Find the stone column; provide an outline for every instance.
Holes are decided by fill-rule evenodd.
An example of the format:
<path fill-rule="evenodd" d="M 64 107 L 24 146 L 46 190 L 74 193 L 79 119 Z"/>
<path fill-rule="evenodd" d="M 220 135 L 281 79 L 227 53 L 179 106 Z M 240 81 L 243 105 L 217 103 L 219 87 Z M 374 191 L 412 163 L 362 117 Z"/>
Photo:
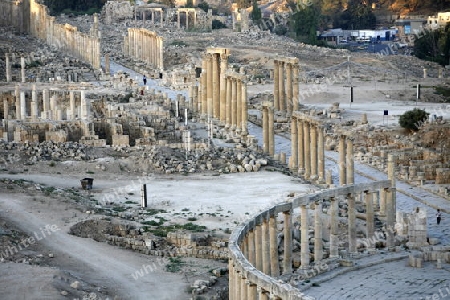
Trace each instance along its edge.
<path fill-rule="evenodd" d="M 3 100 L 3 107 L 4 115 L 4 119 L 7 120 L 9 119 L 9 101 L 8 97 L 4 97 Z"/>
<path fill-rule="evenodd" d="M 219 71 L 220 69 L 219 54 L 215 53 L 216 54 L 212 54 L 212 73 L 213 79 L 212 83 L 213 95 L 213 117 L 216 118 L 220 119 L 220 75 Z M 188 18 L 188 14 L 187 12 L 187 16 Z"/>
<path fill-rule="evenodd" d="M 349 250 L 349 254 L 353 254 L 357 252 L 356 243 L 356 221 L 355 200 L 355 196 L 351 194 L 347 194 L 348 214 L 348 232 Z"/>
<path fill-rule="evenodd" d="M 263 252 L 262 259 L 262 269 L 261 271 L 265 274 L 270 276 L 270 241 L 269 226 L 269 222 L 264 218 L 262 225 L 262 254 Z"/>
<path fill-rule="evenodd" d="M 342 134 L 339 138 L 339 181 L 341 186 L 345 185 L 347 177 L 346 172 L 346 137 Z"/>
<path fill-rule="evenodd" d="M 385 216 L 386 214 L 386 193 L 384 189 L 380 189 L 379 193 L 380 209 L 380 216 Z"/>
<path fill-rule="evenodd" d="M 244 278 L 244 273 L 241 273 L 241 277 L 240 281 L 241 287 L 240 291 L 241 291 L 240 299 L 247 299 L 247 284 L 245 276 Z"/>
<path fill-rule="evenodd" d="M 303 125 L 304 131 L 304 145 L 305 153 L 304 158 L 305 170 L 304 177 L 305 179 L 309 179 L 311 174 L 311 156 L 310 135 L 310 124 L 306 121 L 305 120 Z"/>
<path fill-rule="evenodd" d="M 375 232 L 374 231 L 374 226 L 375 226 L 374 222 L 374 218 L 373 197 L 373 193 L 366 191 L 365 194 L 366 215 L 366 230 L 367 230 L 366 234 L 366 238 L 370 241 L 372 241 Z M 374 248 L 375 245 L 370 242 L 368 246 L 370 247 L 368 248 Z"/>
<path fill-rule="evenodd" d="M 232 88 L 231 107 L 232 105 L 231 114 L 231 128 L 233 131 L 236 130 L 237 120 L 237 81 L 236 79 L 232 77 L 231 80 L 232 84 Z"/>
<path fill-rule="evenodd" d="M 301 205 L 301 269 L 305 269 L 309 268 L 310 261 L 309 238 L 309 232 L 308 211 L 306 205 Z"/>
<path fill-rule="evenodd" d="M 286 99 L 285 95 L 284 76 L 284 62 L 281 61 L 280 60 L 278 65 L 279 67 L 279 107 L 280 111 L 286 111 Z"/>
<path fill-rule="evenodd" d="M 247 239 L 248 247 L 248 254 L 247 258 L 250 263 L 254 266 L 255 266 L 255 234 L 253 229 L 249 231 L 248 236 L 248 241 Z"/>
<path fill-rule="evenodd" d="M 69 97 L 70 115 L 70 119 L 72 120 L 76 118 L 76 111 L 75 102 L 74 91 L 70 91 L 69 93 Z"/>
<path fill-rule="evenodd" d="M 338 227 L 338 200 L 335 198 L 330 198 L 331 202 L 330 213 L 330 258 L 334 258 L 339 256 L 338 249 L 339 242 Z"/>
<path fill-rule="evenodd" d="M 247 299 L 250 300 L 257 300 L 257 285 L 252 283 L 249 283 L 248 288 L 248 292 Z"/>
<path fill-rule="evenodd" d="M 287 112 L 289 117 L 292 113 L 293 109 L 293 105 L 292 100 L 293 102 L 292 95 L 293 97 L 292 82 L 292 64 L 290 63 L 286 63 L 286 96 Z"/>
<path fill-rule="evenodd" d="M 263 133 L 263 150 L 265 153 L 269 153 L 269 123 L 269 119 L 268 115 L 269 115 L 268 107 L 263 105 L 262 111 L 262 115 Z"/>
<path fill-rule="evenodd" d="M 229 258 L 228 264 L 229 276 L 229 299 L 232 300 L 235 298 L 233 297 L 235 293 L 234 283 L 235 279 L 234 280 L 235 272 L 233 264 L 233 259 Z"/>
<path fill-rule="evenodd" d="M 36 86 L 34 83 L 32 86 L 31 107 L 31 116 L 33 121 L 36 121 L 38 117 L 38 106 L 37 97 Z"/>
<path fill-rule="evenodd" d="M 226 120 L 226 86 L 225 79 L 226 77 L 225 73 L 228 68 L 228 55 L 224 54 L 221 54 L 220 57 L 220 75 L 219 73 L 220 79 L 220 121 L 224 123 Z"/>
<path fill-rule="evenodd" d="M 303 120 L 299 119 L 297 119 L 297 123 L 298 141 L 298 173 L 301 174 L 304 172 L 305 161 L 304 154 L 304 133 Z"/>
<path fill-rule="evenodd" d="M 314 229 L 314 260 L 315 264 L 323 259 L 323 249 L 322 228 L 322 205 L 318 203 L 315 204 Z"/>
<path fill-rule="evenodd" d="M 241 134 L 243 135 L 247 135 L 248 133 L 248 116 L 247 93 L 247 86 L 246 82 L 242 82 L 242 122 L 241 120 L 242 126 L 242 130 Z"/>
<path fill-rule="evenodd" d="M 5 65 L 6 76 L 6 80 L 7 82 L 11 82 L 11 66 L 10 62 L 9 55 L 8 53 L 5 53 L 5 61 L 6 67 Z"/>
<path fill-rule="evenodd" d="M 317 133 L 316 126 L 315 124 L 311 124 L 310 132 L 311 140 L 310 145 L 311 165 L 311 174 L 310 176 L 311 180 L 316 180 L 317 178 Z"/>
<path fill-rule="evenodd" d="M 180 14 L 178 10 L 177 13 L 177 26 L 179 30 L 181 28 L 180 23 Z"/>
<path fill-rule="evenodd" d="M 293 74 L 292 77 L 293 95 L 292 99 L 293 105 L 293 111 L 298 111 L 299 107 L 299 68 L 298 63 L 294 63 L 292 69 Z"/>
<path fill-rule="evenodd" d="M 20 93 L 20 118 L 21 120 L 25 120 L 27 115 L 26 114 L 26 102 L 25 93 L 26 92 L 22 91 Z"/>
<path fill-rule="evenodd" d="M 291 122 L 291 155 L 290 159 L 289 166 L 292 172 L 296 172 L 298 169 L 298 144 L 297 119 L 293 116 L 292 115 Z"/>
<path fill-rule="evenodd" d="M 346 160 L 347 162 L 347 166 L 346 177 L 347 175 L 346 182 L 348 184 L 354 184 L 354 164 L 353 145 L 353 141 L 351 138 L 347 138 L 347 148 L 346 146 L 347 154 Z"/>
<path fill-rule="evenodd" d="M 394 231 L 396 212 L 396 188 L 394 187 L 395 188 L 388 189 L 386 195 L 386 236 L 387 234 L 386 241 L 386 245 L 390 251 L 391 250 L 395 247 L 395 238 Z"/>
<path fill-rule="evenodd" d="M 270 106 L 268 109 L 268 122 L 269 142 L 269 154 L 273 157 L 274 157 L 275 151 L 275 147 L 274 136 L 275 138 L 274 129 L 274 111 L 273 106 Z"/>
<path fill-rule="evenodd" d="M 291 274 L 292 272 L 292 226 L 291 211 L 285 211 L 283 212 L 284 218 L 283 228 L 284 238 L 284 247 L 283 268 L 283 274 Z"/>
<path fill-rule="evenodd" d="M 241 251 L 245 258 L 246 257 L 248 260 L 248 235 L 246 235 L 243 239 L 240 246 Z"/>
<path fill-rule="evenodd" d="M 201 96 L 202 94 L 201 101 L 201 114 L 204 116 L 208 115 L 207 114 L 207 85 L 208 87 L 207 76 L 208 60 L 206 54 L 204 57 L 203 55 L 202 65 L 201 84 Z"/>
<path fill-rule="evenodd" d="M 21 58 L 21 82 L 24 83 L 26 82 L 25 67 L 25 59 L 22 55 Z"/>
<path fill-rule="evenodd" d="M 259 289 L 258 292 L 259 300 L 270 300 L 270 296 L 268 292 L 265 291 L 261 288 L 257 288 Z"/>
<path fill-rule="evenodd" d="M 20 119 L 21 112 L 20 111 L 20 87 L 21 86 L 17 85 L 15 87 L 15 117 L 16 119 Z"/>
<path fill-rule="evenodd" d="M 108 75 L 110 75 L 110 59 L 109 54 L 105 54 L 105 73 Z"/>
<path fill-rule="evenodd" d="M 262 271 L 263 267 L 262 260 L 263 249 L 262 244 L 262 226 L 260 225 L 256 225 L 255 234 L 255 265 L 254 265 L 256 269 Z"/>
<path fill-rule="evenodd" d="M 270 265 L 271 275 L 272 277 L 276 277 L 280 275 L 279 265 L 278 252 L 278 248 L 277 227 L 276 217 L 272 216 L 269 218 L 270 236 L 270 261 L 271 267 Z"/>
<path fill-rule="evenodd" d="M 227 77 L 226 77 L 226 127 L 227 129 L 231 127 L 232 121 L 232 83 L 231 78 Z"/>
<path fill-rule="evenodd" d="M 48 119 L 49 117 L 50 102 L 49 99 L 49 91 L 48 89 L 44 89 L 43 92 L 43 113 L 41 114 L 41 118 Z"/>
<path fill-rule="evenodd" d="M 241 276 L 240 272 L 236 272 L 235 275 L 235 279 L 234 286 L 235 292 L 234 299 L 241 299 L 241 283 L 240 285 Z"/>
<path fill-rule="evenodd" d="M 211 54 L 207 54 L 207 73 L 206 71 L 207 79 L 207 114 L 209 118 L 213 118 L 213 55 Z"/>
<path fill-rule="evenodd" d="M 396 186 L 395 168 L 395 164 L 396 156 L 392 155 L 393 154 L 388 154 L 388 180 L 392 181 L 391 182 L 391 186 L 395 188 Z"/>
<path fill-rule="evenodd" d="M 325 181 L 325 162 L 324 141 L 324 130 L 323 126 L 317 126 L 318 140 L 318 149 L 317 153 L 318 157 L 318 179 L 319 183 L 324 183 Z"/>
<path fill-rule="evenodd" d="M 278 61 L 274 59 L 274 108 L 275 110 L 279 110 L 279 70 L 278 64 L 280 63 Z"/>
<path fill-rule="evenodd" d="M 241 133 L 240 132 L 242 128 L 242 82 L 239 78 L 238 80 L 237 78 L 236 83 L 236 129 L 237 133 Z"/>

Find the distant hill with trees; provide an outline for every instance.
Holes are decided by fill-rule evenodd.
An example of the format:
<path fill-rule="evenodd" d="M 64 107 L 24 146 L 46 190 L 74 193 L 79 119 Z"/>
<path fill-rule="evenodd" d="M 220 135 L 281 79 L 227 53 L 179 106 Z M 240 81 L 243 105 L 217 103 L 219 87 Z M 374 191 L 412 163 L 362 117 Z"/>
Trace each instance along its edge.
<path fill-rule="evenodd" d="M 96 12 L 100 12 L 100 11 L 103 6 L 108 0 L 44 0 L 45 5 L 49 8 L 52 15 L 55 15 L 63 13 L 70 14 L 92 14 Z"/>

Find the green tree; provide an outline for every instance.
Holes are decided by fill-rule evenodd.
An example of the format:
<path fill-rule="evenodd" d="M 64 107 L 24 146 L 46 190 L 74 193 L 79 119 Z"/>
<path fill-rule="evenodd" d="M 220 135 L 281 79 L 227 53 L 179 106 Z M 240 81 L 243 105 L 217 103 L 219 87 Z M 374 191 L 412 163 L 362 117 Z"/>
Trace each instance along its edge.
<path fill-rule="evenodd" d="M 422 32 L 419 36 L 414 42 L 414 55 L 421 59 L 427 60 L 434 61 L 442 65 L 446 65 L 449 64 L 450 56 L 450 23 L 447 23 L 446 27 L 435 30 L 427 30 Z"/>
<path fill-rule="evenodd" d="M 209 4 L 206 2 L 202 2 L 198 4 L 197 7 L 205 11 L 206 12 L 208 12 L 209 8 Z"/>
<path fill-rule="evenodd" d="M 414 108 L 413 110 L 407 111 L 403 114 L 400 116 L 399 123 L 401 127 L 410 130 L 414 131 L 418 131 L 420 126 L 426 121 L 429 115 L 425 110 Z"/>
<path fill-rule="evenodd" d="M 313 5 L 301 7 L 302 6 L 296 6 L 297 8 L 296 13 L 292 14 L 290 20 L 290 24 L 291 30 L 300 41 L 311 44 L 316 44 L 317 40 L 316 32 L 318 28 L 320 17 L 320 9 L 317 5 Z"/>
<path fill-rule="evenodd" d="M 345 30 L 370 29 L 375 28 L 376 24 L 376 18 L 370 6 L 368 6 L 365 2 L 361 2 L 358 0 L 350 0 L 348 4 L 347 9 L 339 13 L 335 14 L 333 23 L 333 27 L 337 28 L 341 28 Z"/>
<path fill-rule="evenodd" d="M 251 16 L 252 20 L 256 23 L 259 23 L 261 19 L 262 13 L 261 15 L 261 10 L 258 5 L 257 0 L 253 0 L 252 3 L 253 8 L 252 11 Z"/>

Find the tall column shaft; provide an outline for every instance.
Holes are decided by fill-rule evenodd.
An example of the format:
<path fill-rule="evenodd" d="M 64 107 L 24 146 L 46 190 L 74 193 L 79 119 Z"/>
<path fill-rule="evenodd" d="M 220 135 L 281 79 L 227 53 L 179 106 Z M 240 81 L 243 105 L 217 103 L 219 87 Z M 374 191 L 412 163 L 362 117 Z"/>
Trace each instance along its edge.
<path fill-rule="evenodd" d="M 236 129 L 237 121 L 237 80 L 234 78 L 231 79 L 232 85 L 232 94 L 231 101 L 232 106 L 231 115 L 231 121 L 232 129 L 234 130 Z"/>
<path fill-rule="evenodd" d="M 270 253 L 271 275 L 272 277 L 276 277 L 280 275 L 279 265 L 278 250 L 277 226 L 276 218 L 275 216 L 271 216 L 269 219 L 269 223 L 270 231 L 269 229 L 270 237 Z"/>
<path fill-rule="evenodd" d="M 20 94 L 20 118 L 21 120 L 25 120 L 27 115 L 26 114 L 26 103 L 25 92 L 21 91 Z"/>
<path fill-rule="evenodd" d="M 292 64 L 290 63 L 286 63 L 286 97 L 287 111 L 288 115 L 291 115 L 293 110 L 293 99 L 292 80 Z"/>
<path fill-rule="evenodd" d="M 241 291 L 240 299 L 247 299 L 247 289 L 248 287 L 246 283 L 246 279 L 247 278 L 243 277 L 243 273 L 242 276 L 240 280 L 241 287 L 240 291 Z"/>
<path fill-rule="evenodd" d="M 274 111 L 273 107 L 269 107 L 268 110 L 268 121 L 269 141 L 269 154 L 273 157 L 275 153 L 275 144 L 274 137 L 275 139 L 274 126 Z"/>
<path fill-rule="evenodd" d="M 283 225 L 284 225 L 283 231 L 284 235 L 284 247 L 283 268 L 283 274 L 291 274 L 292 272 L 292 223 L 291 212 L 289 211 L 285 211 L 287 212 L 283 212 L 284 217 L 284 221 Z"/>
<path fill-rule="evenodd" d="M 262 113 L 263 134 L 263 150 L 265 153 L 269 153 L 269 110 L 267 106 L 263 106 Z"/>
<path fill-rule="evenodd" d="M 242 93 L 241 97 L 242 107 L 242 117 L 241 121 L 242 125 L 242 134 L 245 135 L 248 133 L 248 110 L 247 97 L 248 99 L 247 92 L 247 86 L 246 82 L 243 82 L 242 85 Z"/>
<path fill-rule="evenodd" d="M 263 252 L 262 241 L 262 226 L 260 225 L 256 225 L 255 232 L 255 268 L 261 271 L 262 271 L 263 267 L 262 266 L 262 256 Z"/>
<path fill-rule="evenodd" d="M 314 258 L 315 264 L 323 259 L 323 249 L 322 228 L 322 205 L 317 203 L 315 204 L 314 227 Z"/>
<path fill-rule="evenodd" d="M 257 285 L 255 284 L 249 284 L 248 286 L 248 290 L 247 299 L 250 300 L 257 300 Z"/>
<path fill-rule="evenodd" d="M 310 176 L 313 180 L 317 179 L 317 157 L 318 159 L 317 150 L 317 134 L 316 125 L 312 124 L 311 123 L 310 132 L 311 140 L 310 144 L 311 162 L 311 176 Z"/>
<path fill-rule="evenodd" d="M 24 83 L 26 82 L 25 71 L 25 59 L 22 55 L 21 58 L 21 82 Z"/>
<path fill-rule="evenodd" d="M 207 114 L 209 118 L 213 118 L 213 91 L 214 91 L 213 87 L 214 83 L 213 78 L 214 78 L 213 73 L 213 55 L 208 53 L 207 58 L 207 73 L 206 71 L 207 79 Z"/>
<path fill-rule="evenodd" d="M 220 121 L 225 122 L 226 120 L 226 86 L 225 79 L 226 77 L 225 73 L 228 68 L 228 55 L 224 54 L 220 55 L 220 75 L 219 73 L 220 79 Z"/>
<path fill-rule="evenodd" d="M 248 254 L 247 258 L 250 263 L 254 266 L 255 266 L 255 235 L 254 230 L 250 230 L 248 234 Z"/>
<path fill-rule="evenodd" d="M 228 289 L 229 296 L 229 300 L 234 300 L 235 291 L 235 287 L 234 286 L 235 280 L 234 276 L 236 275 L 233 264 L 233 261 L 230 257 L 228 262 L 229 278 L 229 291 Z"/>
<path fill-rule="evenodd" d="M 386 198 L 386 231 L 387 235 L 386 244 L 389 249 L 391 249 L 395 246 L 394 225 L 395 227 L 396 205 L 396 189 L 395 187 L 388 190 L 387 189 Z"/>
<path fill-rule="evenodd" d="M 355 196 L 351 194 L 350 193 L 347 197 L 348 211 L 348 233 L 349 249 L 349 253 L 355 253 L 357 252 L 356 243 L 356 221 L 355 200 Z"/>
<path fill-rule="evenodd" d="M 338 211 L 339 209 L 338 204 L 338 200 L 334 198 L 331 198 L 330 217 L 330 258 L 334 258 L 339 256 L 338 249 L 339 242 L 338 227 Z"/>
<path fill-rule="evenodd" d="M 242 81 L 239 79 L 238 78 L 236 85 L 237 83 L 236 90 L 236 104 L 237 102 L 236 109 L 236 128 L 238 132 L 240 132 L 242 128 Z"/>
<path fill-rule="evenodd" d="M 305 162 L 304 151 L 304 133 L 303 120 L 298 119 L 297 122 L 298 142 L 298 167 L 299 173 L 303 173 L 304 171 Z"/>
<path fill-rule="evenodd" d="M 311 156 L 310 129 L 310 125 L 306 120 L 303 125 L 304 131 L 304 148 L 305 150 L 304 155 L 305 173 L 304 175 L 305 179 L 309 179 L 311 175 Z"/>
<path fill-rule="evenodd" d="M 298 144 L 297 119 L 293 116 L 292 115 L 291 122 L 291 151 L 290 166 L 289 164 L 290 169 L 294 172 L 298 169 Z"/>
<path fill-rule="evenodd" d="M 284 69 L 284 62 L 279 62 L 278 67 L 279 65 L 279 107 L 280 111 L 286 111 L 286 99 L 285 94 Z"/>
<path fill-rule="evenodd" d="M 212 84 L 213 94 L 213 116 L 216 118 L 220 118 L 220 75 L 219 68 L 220 70 L 219 54 L 213 54 L 212 57 L 212 72 L 213 80 Z"/>
<path fill-rule="evenodd" d="M 205 55 L 203 58 L 202 64 L 201 85 L 201 92 L 202 96 L 201 103 L 201 114 L 204 116 L 208 115 L 207 114 L 207 88 L 208 84 L 207 79 L 208 59 Z"/>
<path fill-rule="evenodd" d="M 261 271 L 267 275 L 270 275 L 270 238 L 269 227 L 269 223 L 267 220 L 263 220 L 262 227 L 262 244 L 263 252 L 262 261 L 263 267 Z"/>
<path fill-rule="evenodd" d="M 297 63 L 293 65 L 292 70 L 293 73 L 292 78 L 292 86 L 293 94 L 292 98 L 293 106 L 293 111 L 297 111 L 299 108 L 299 69 L 298 63 Z"/>
<path fill-rule="evenodd" d="M 6 80 L 7 82 L 11 82 L 11 65 L 9 57 L 9 54 L 7 53 L 5 53 L 5 63 L 6 67 L 5 65 L 6 75 Z"/>
<path fill-rule="evenodd" d="M 230 128 L 230 127 L 232 123 L 232 82 L 230 78 L 228 76 L 226 79 L 226 128 Z"/>
<path fill-rule="evenodd" d="M 353 143 L 352 139 L 348 138 L 347 141 L 347 159 L 346 157 L 347 163 L 347 175 L 346 173 L 347 179 L 347 184 L 354 184 L 354 164 L 353 147 Z"/>
<path fill-rule="evenodd" d="M 301 268 L 304 269 L 308 268 L 310 263 L 310 259 L 309 240 L 309 231 L 308 210 L 306 206 L 307 205 L 301 205 L 301 258 L 300 256 L 301 262 Z"/>
<path fill-rule="evenodd" d="M 373 193 L 369 192 L 366 192 L 365 195 L 366 215 L 366 230 L 367 230 L 366 234 L 366 238 L 371 240 L 374 235 L 374 226 L 375 228 L 374 219 L 373 196 Z M 371 243 L 370 244 L 371 247 L 376 246 Z"/>
<path fill-rule="evenodd" d="M 279 110 L 279 87 L 280 83 L 279 78 L 279 69 L 278 64 L 280 63 L 276 60 L 274 60 L 274 108 L 275 110 Z"/>
<path fill-rule="evenodd" d="M 319 126 L 317 127 L 318 139 L 318 149 L 317 153 L 318 157 L 318 179 L 319 183 L 324 183 L 325 181 L 325 161 L 324 140 L 324 130 L 323 126 Z"/>
<path fill-rule="evenodd" d="M 347 177 L 346 172 L 346 145 L 345 140 L 346 142 L 346 137 L 342 135 L 339 138 L 339 178 L 340 184 L 341 186 L 346 184 Z"/>

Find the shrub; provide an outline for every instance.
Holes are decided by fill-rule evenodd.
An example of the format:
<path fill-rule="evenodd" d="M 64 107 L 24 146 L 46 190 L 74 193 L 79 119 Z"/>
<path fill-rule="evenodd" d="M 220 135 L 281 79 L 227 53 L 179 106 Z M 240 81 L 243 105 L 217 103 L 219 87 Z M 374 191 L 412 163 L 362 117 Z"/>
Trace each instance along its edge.
<path fill-rule="evenodd" d="M 420 126 L 426 121 L 429 115 L 425 110 L 414 108 L 413 110 L 407 111 L 402 115 L 400 117 L 399 122 L 400 126 L 406 129 L 414 131 L 418 131 Z"/>
<path fill-rule="evenodd" d="M 212 23 L 212 29 L 219 29 L 226 28 L 226 25 L 222 22 L 219 20 L 213 20 Z"/>

